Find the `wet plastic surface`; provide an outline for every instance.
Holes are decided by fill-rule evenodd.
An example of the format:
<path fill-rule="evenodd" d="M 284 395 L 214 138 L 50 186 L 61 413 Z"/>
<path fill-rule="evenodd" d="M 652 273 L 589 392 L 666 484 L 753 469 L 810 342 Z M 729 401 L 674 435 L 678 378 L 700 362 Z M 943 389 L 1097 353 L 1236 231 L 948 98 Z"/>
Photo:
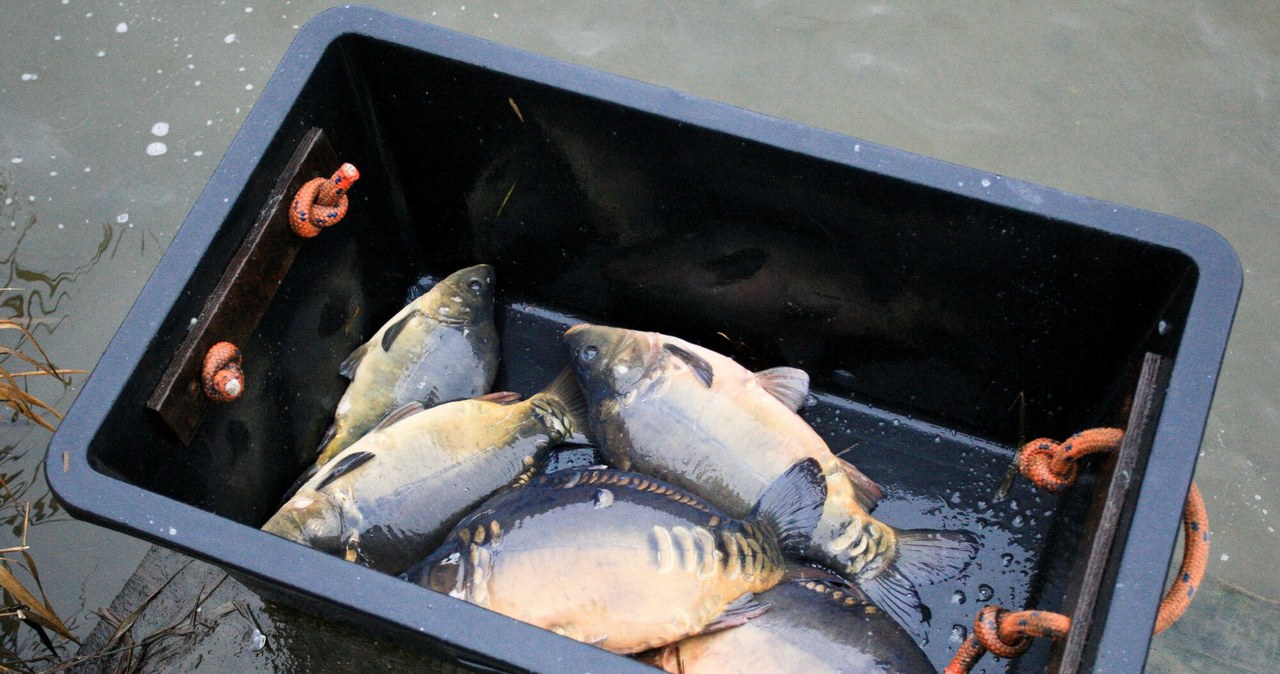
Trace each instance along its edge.
<path fill-rule="evenodd" d="M 821 395 L 805 413 L 826 438 L 890 493 L 876 516 L 898 527 L 968 527 L 985 535 L 981 557 L 963 578 L 924 590 L 935 617 L 929 629 L 931 658 L 953 651 L 952 626 L 968 624 L 977 597 L 1053 609 L 1065 585 L 1063 566 L 1046 567 L 1041 554 L 1052 542 L 1080 538 L 1078 514 L 1090 488 L 1085 482 L 1062 505 L 1019 484 L 1008 501 L 990 501 L 1018 438 L 1021 400 L 1029 436 L 1058 436 L 1119 419 L 1141 354 L 1152 350 L 1175 360 L 1175 372 L 1139 497 L 1113 560 L 1120 589 L 1100 611 L 1123 605 L 1098 645 L 1115 671 L 1137 671 L 1146 652 L 1163 574 L 1149 561 L 1169 558 L 1182 491 L 1186 491 L 1240 283 L 1239 266 L 1226 243 L 1200 226 L 973 171 L 578 68 L 364 9 L 333 11 L 309 24 L 278 70 L 111 346 L 53 442 L 49 475 L 54 489 L 74 513 L 219 563 L 294 601 L 344 609 L 348 619 L 497 665 L 544 670 L 592 663 L 617 670 L 625 661 L 434 594 L 431 609 L 403 597 L 418 590 L 256 531 L 310 456 L 343 389 L 337 363 L 399 306 L 417 279 L 478 261 L 494 264 L 505 303 L 503 388 L 536 391 L 564 362 L 555 341 L 566 316 L 672 333 L 734 355 L 751 368 L 787 364 L 807 369 Z M 346 222 L 305 245 L 244 352 L 250 386 L 240 403 L 212 411 L 185 449 L 142 406 L 301 136 L 312 125 L 326 129 L 339 156 L 361 167 L 363 177 Z M 1044 667 L 1047 645 L 1019 660 L 1020 672 Z"/>

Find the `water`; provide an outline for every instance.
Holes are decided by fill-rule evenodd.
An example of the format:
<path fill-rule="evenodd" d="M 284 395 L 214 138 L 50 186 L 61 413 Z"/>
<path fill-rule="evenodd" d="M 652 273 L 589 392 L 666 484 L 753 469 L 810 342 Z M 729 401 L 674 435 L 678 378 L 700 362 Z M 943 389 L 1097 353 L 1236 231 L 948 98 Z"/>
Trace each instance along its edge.
<path fill-rule="evenodd" d="M 1271 446 L 1280 429 L 1280 338 L 1273 328 L 1280 312 L 1280 238 L 1273 223 L 1280 188 L 1280 18 L 1267 3 L 1151 2 L 1052 4 L 882 2 L 623 3 L 558 0 L 543 2 L 372 2 L 377 6 L 518 47 L 977 168 L 1207 223 L 1225 236 L 1242 256 L 1246 286 L 1203 445 L 1197 480 L 1208 504 L 1214 543 L 1205 590 L 1184 621 L 1153 642 L 1153 669 L 1177 669 L 1188 642 L 1276 648 L 1256 633 L 1239 644 L 1202 604 L 1226 596 L 1254 597 L 1276 617 L 1280 583 L 1268 564 L 1277 556 L 1279 454 Z M 91 369 L 261 90 L 297 28 L 326 2 L 162 4 L 66 0 L 35 6 L 12 2 L 0 9 L 7 36 L 0 49 L 0 288 L 0 315 L 30 326 L 58 366 Z M 50 435 L 34 425 L 2 421 L 0 466 L 11 489 L 33 504 L 30 543 L 51 601 L 78 634 L 85 634 L 143 554 L 140 542 L 72 520 L 49 498 L 40 463 Z M 30 631 L 5 619 L 1 645 L 24 654 L 40 652 Z M 83 375 L 69 388 L 33 380 L 31 392 L 66 410 Z M 5 546 L 21 521 L 5 510 Z M 936 622 L 946 643 L 952 623 Z M 971 608 L 980 590 L 965 587 Z M 1033 513 L 1018 531 L 1034 530 Z"/>

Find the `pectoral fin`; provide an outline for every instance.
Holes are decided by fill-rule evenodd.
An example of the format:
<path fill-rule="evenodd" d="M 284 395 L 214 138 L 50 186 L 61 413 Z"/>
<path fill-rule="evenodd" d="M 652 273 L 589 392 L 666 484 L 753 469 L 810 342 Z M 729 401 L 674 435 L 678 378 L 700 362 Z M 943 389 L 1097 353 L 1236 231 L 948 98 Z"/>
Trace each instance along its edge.
<path fill-rule="evenodd" d="M 366 342 L 355 349 L 348 356 L 339 366 L 339 373 L 344 377 L 348 379 L 352 379 L 360 363 L 368 351 L 370 344 Z"/>
<path fill-rule="evenodd" d="M 755 373 L 756 379 L 759 385 L 793 411 L 798 411 L 802 405 L 809 391 L 810 379 L 806 372 L 796 368 L 782 366 L 772 368 Z"/>
<path fill-rule="evenodd" d="M 337 461 L 330 471 L 314 489 L 319 491 L 329 484 L 343 475 L 354 470 L 374 457 L 373 452 L 362 451 L 358 451 L 347 455 Z"/>
<path fill-rule="evenodd" d="M 409 322 L 417 313 L 410 310 L 402 317 L 386 327 L 382 335 L 381 342 L 381 346 L 384 352 L 389 352 L 398 336 L 402 332 Z"/>
<path fill-rule="evenodd" d="M 687 364 L 701 383 L 709 389 L 712 385 L 714 375 L 712 366 L 703 358 L 679 346 L 672 344 L 664 344 L 664 349 Z"/>
<path fill-rule="evenodd" d="M 757 601 L 752 593 L 748 592 L 726 606 L 724 611 L 717 617 L 705 625 L 697 634 L 707 634 L 742 625 L 768 611 L 771 605 Z"/>
<path fill-rule="evenodd" d="M 387 413 L 369 432 L 370 433 L 381 430 L 418 413 L 424 410 L 424 405 L 420 402 L 416 402 L 407 403 Z"/>

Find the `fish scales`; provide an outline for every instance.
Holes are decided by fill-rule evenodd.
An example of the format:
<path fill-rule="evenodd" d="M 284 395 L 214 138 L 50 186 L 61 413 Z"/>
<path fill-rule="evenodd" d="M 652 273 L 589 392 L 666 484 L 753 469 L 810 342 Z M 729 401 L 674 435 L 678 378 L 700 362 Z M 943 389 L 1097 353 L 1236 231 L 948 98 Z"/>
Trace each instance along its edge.
<path fill-rule="evenodd" d="M 551 446 L 585 422 L 581 418 L 581 392 L 566 372 L 545 390 L 524 401 L 506 404 L 483 400 L 456 401 L 410 415 L 357 441 L 309 479 L 263 528 L 268 531 L 330 553 L 351 557 L 361 564 L 390 573 L 400 573 L 435 549 L 458 521 L 495 490 L 516 478 Z M 469 543 L 482 544 L 496 539 L 497 522 L 486 519 L 460 535 Z M 345 466 L 348 456 L 372 456 L 359 466 L 332 479 L 330 474 Z"/>
<path fill-rule="evenodd" d="M 777 368 L 754 374 L 725 356 L 671 336 L 593 325 L 578 325 L 563 335 L 575 371 L 590 402 L 590 425 L 608 463 L 658 477 L 715 504 L 732 517 L 746 518 L 763 493 L 795 462 L 810 458 L 819 464 L 827 493 L 819 520 L 811 530 L 803 532 L 804 555 L 834 569 L 863 588 L 901 621 L 919 624 L 924 612 L 914 586 L 950 578 L 964 569 L 977 551 L 977 537 L 968 532 L 923 530 L 899 531 L 872 518 L 864 506 L 878 499 L 878 487 L 849 464 L 834 455 L 824 441 L 795 411 L 807 387 L 807 376 L 791 368 Z M 743 573 L 757 573 L 757 553 L 744 557 Z"/>
<path fill-rule="evenodd" d="M 736 600 L 776 585 L 784 574 L 783 556 L 772 528 L 751 526 L 718 511 L 696 498 L 681 498 L 683 491 L 644 476 L 602 469 L 569 469 L 530 480 L 521 487 L 500 492 L 459 524 L 442 547 L 404 576 L 413 582 L 478 604 L 474 555 L 464 554 L 468 545 L 489 550 L 483 597 L 487 608 L 619 653 L 637 652 L 707 628 Z M 467 539 L 466 532 L 476 530 L 471 520 L 498 522 L 503 533 L 500 545 Z M 604 486 L 614 494 L 608 508 L 597 508 L 598 492 Z"/>

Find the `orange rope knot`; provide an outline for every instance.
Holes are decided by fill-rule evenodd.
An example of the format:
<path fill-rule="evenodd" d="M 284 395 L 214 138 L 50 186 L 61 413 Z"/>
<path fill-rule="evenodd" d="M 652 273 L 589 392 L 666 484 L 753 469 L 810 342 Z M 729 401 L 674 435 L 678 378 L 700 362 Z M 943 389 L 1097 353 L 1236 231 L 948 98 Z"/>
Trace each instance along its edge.
<path fill-rule="evenodd" d="M 222 341 L 210 348 L 205 357 L 202 370 L 202 382 L 204 394 L 216 402 L 229 402 L 238 398 L 244 389 L 244 374 L 242 368 L 242 356 L 240 351 L 233 343 Z"/>
<path fill-rule="evenodd" d="M 345 216 L 349 203 L 347 191 L 359 178 L 359 172 L 351 163 L 345 163 L 329 178 L 314 178 L 303 185 L 298 191 L 289 209 L 289 219 L 293 232 L 305 238 L 310 238 L 319 234 L 321 229 L 335 224 Z"/>
<path fill-rule="evenodd" d="M 1045 637 L 1057 640 L 1065 637 L 1070 628 L 1070 618 L 1064 615 L 1043 611 L 1029 611 L 1011 612 L 996 605 L 989 605 L 982 608 L 975 618 L 973 631 L 962 645 L 945 670 L 945 674 L 963 674 L 969 672 L 987 650 L 999 657 L 1010 658 L 1019 656 L 1031 646 L 1031 637 Z"/>
<path fill-rule="evenodd" d="M 1044 437 L 1026 444 L 1018 454 L 1019 468 L 1023 475 L 1040 487 L 1056 494 L 1073 484 L 1078 474 L 1078 461 L 1091 454 L 1117 449 L 1123 437 L 1123 430 L 1114 428 L 1098 428 L 1084 431 L 1072 436 L 1060 444 Z"/>

